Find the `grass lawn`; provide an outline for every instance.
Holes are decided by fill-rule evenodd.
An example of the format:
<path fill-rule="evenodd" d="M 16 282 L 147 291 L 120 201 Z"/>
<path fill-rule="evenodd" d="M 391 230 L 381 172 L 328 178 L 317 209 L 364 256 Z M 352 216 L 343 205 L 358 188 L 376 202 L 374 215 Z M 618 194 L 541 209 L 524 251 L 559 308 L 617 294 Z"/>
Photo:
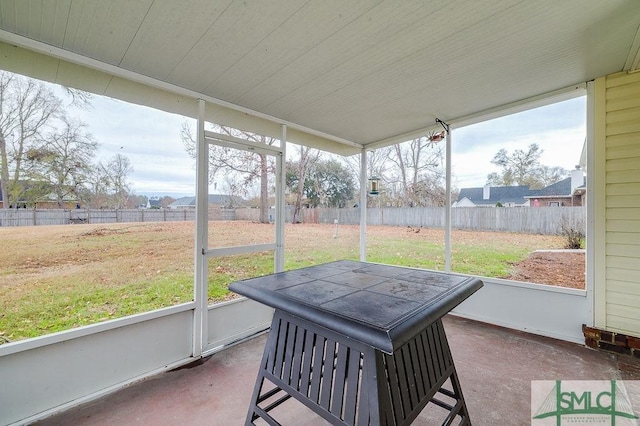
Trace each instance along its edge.
<path fill-rule="evenodd" d="M 0 228 L 0 313 L 0 342 L 19 340 L 190 301 L 193 297 L 194 222 L 164 222 L 162 223 L 96 224 Z M 562 248 L 564 242 L 561 236 L 526 235 L 503 233 L 454 231 L 452 237 L 452 264 L 454 271 L 485 276 L 503 277 L 509 274 L 512 264 L 523 259 L 534 249 Z M 444 232 L 440 230 L 368 226 L 367 231 L 368 261 L 439 270 L 444 270 Z M 291 269 L 335 260 L 359 258 L 359 227 L 352 225 L 339 225 L 337 239 L 335 225 L 302 224 L 285 226 L 286 242 L 285 269 Z M 226 288 L 234 280 L 271 273 L 273 269 L 273 253 L 258 253 L 248 255 L 210 259 L 209 265 L 209 298 L 212 303 L 235 297 Z M 211 222 L 209 248 L 273 242 L 274 225 L 234 221 L 230 222 Z"/>

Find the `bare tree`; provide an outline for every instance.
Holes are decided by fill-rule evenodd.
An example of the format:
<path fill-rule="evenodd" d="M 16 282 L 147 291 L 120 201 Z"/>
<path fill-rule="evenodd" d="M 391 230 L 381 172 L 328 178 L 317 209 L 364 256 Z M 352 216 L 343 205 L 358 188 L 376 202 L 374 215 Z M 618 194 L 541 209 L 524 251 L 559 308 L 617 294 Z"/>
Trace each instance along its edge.
<path fill-rule="evenodd" d="M 400 203 L 410 206 L 444 205 L 444 173 L 443 160 L 444 156 L 442 148 L 425 137 L 402 143 L 393 145 L 388 155 L 388 160 L 395 166 L 389 179 L 391 184 L 399 184 L 401 188 Z"/>
<path fill-rule="evenodd" d="M 6 210 L 12 205 L 16 206 L 25 188 L 21 181 L 25 158 L 31 147 L 35 145 L 43 132 L 54 120 L 63 114 L 62 103 L 44 84 L 35 80 L 0 71 L 0 190 L 3 196 L 3 206 Z"/>
<path fill-rule="evenodd" d="M 69 106 L 74 106 L 83 109 L 88 110 L 92 110 L 93 106 L 91 102 L 93 99 L 93 94 L 86 92 L 82 90 L 70 87 L 64 86 L 63 85 L 63 89 L 70 99 Z"/>
<path fill-rule="evenodd" d="M 237 181 L 233 176 L 229 175 L 223 175 L 223 184 L 219 186 L 219 190 L 221 189 L 227 197 L 224 207 L 228 208 L 232 208 L 236 207 L 236 200 L 242 196 L 245 192 L 245 188 L 242 187 L 242 184 Z"/>
<path fill-rule="evenodd" d="M 88 181 L 90 172 L 93 166 L 92 161 L 98 146 L 90 134 L 85 131 L 86 127 L 83 123 L 62 117 L 62 129 L 56 129 L 44 135 L 37 145 L 33 147 L 27 152 L 25 166 L 25 174 L 34 182 L 44 186 L 47 193 L 55 195 L 58 207 L 63 207 L 64 201 L 71 197 L 75 200 L 81 200 L 85 194 L 84 187 Z"/>
<path fill-rule="evenodd" d="M 105 208 L 110 207 L 110 180 L 104 163 L 100 162 L 91 170 L 89 177 L 89 189 L 88 191 L 89 205 L 94 208 Z"/>
<path fill-rule="evenodd" d="M 268 195 L 269 173 L 273 173 L 275 169 L 274 163 L 266 154 L 247 151 L 214 145 L 210 147 L 209 164 L 209 182 L 213 182 L 218 174 L 223 173 L 227 176 L 232 175 L 241 182 L 238 188 L 244 191 L 245 196 L 250 188 L 257 181 L 259 182 L 260 194 L 260 223 L 269 223 L 269 199 Z M 239 130 L 224 126 L 214 125 L 214 131 L 243 139 L 255 143 L 267 145 L 274 145 L 278 139 Z M 196 158 L 196 142 L 188 124 L 184 123 L 181 130 L 181 137 L 186 150 L 192 157 Z"/>
<path fill-rule="evenodd" d="M 99 161 L 89 177 L 91 199 L 90 203 L 93 207 L 100 208 L 113 208 L 118 209 L 132 207 L 139 201 L 136 197 L 132 197 L 128 180 L 129 175 L 133 172 L 133 168 L 128 157 L 122 154 L 117 154 L 112 157 L 106 162 Z"/>
<path fill-rule="evenodd" d="M 543 152 L 537 144 L 534 143 L 529 146 L 527 150 L 517 149 L 510 154 L 504 149 L 500 149 L 492 159 L 491 163 L 501 168 L 501 172 L 493 172 L 487 176 L 488 183 L 499 186 L 528 185 L 533 189 L 540 189 L 561 180 L 568 172 L 560 167 L 551 167 L 540 164 L 540 158 Z"/>
<path fill-rule="evenodd" d="M 110 160 L 103 169 L 106 171 L 113 197 L 113 207 L 117 209 L 126 207 L 130 191 L 130 186 L 128 182 L 128 176 L 133 172 L 133 168 L 127 156 L 120 154 L 115 154 Z"/>
<path fill-rule="evenodd" d="M 321 154 L 319 150 L 304 146 L 297 146 L 297 150 L 299 155 L 299 160 L 295 163 L 291 163 L 291 167 L 297 179 L 296 192 L 296 197 L 294 205 L 294 209 L 292 223 L 300 223 L 300 214 L 304 192 L 305 181 L 309 173 L 310 166 L 311 166 L 319 159 Z"/>

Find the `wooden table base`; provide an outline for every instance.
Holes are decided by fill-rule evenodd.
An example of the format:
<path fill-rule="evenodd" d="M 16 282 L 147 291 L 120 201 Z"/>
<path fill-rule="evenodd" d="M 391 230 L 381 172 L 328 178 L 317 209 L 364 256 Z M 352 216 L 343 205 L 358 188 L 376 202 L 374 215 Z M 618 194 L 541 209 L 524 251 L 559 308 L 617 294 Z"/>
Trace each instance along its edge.
<path fill-rule="evenodd" d="M 259 417 L 270 425 L 281 425 L 268 413 L 293 397 L 334 425 L 409 425 L 430 401 L 449 411 L 442 424 L 447 426 L 457 420 L 456 424 L 471 425 L 449 347 L 441 320 L 437 320 L 390 355 L 341 334 L 276 309 L 245 424 L 252 425 Z M 442 387 L 449 379 L 451 390 Z"/>

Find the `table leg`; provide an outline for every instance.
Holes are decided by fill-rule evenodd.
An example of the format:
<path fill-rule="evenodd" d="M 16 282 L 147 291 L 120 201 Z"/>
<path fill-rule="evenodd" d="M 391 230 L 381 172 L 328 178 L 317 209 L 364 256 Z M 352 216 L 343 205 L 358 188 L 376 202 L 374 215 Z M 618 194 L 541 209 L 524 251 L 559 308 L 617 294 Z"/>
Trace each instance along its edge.
<path fill-rule="evenodd" d="M 278 421 L 269 413 L 290 398 L 294 398 L 331 423 L 337 425 L 348 425 L 363 424 L 359 408 L 362 398 L 364 352 L 373 352 L 372 348 L 327 329 L 277 310 L 272 323 L 245 424 L 250 425 L 260 417 L 270 425 L 279 425 Z M 272 386 L 267 387 L 265 382 L 270 382 Z"/>
<path fill-rule="evenodd" d="M 378 383 L 380 416 L 382 424 L 409 425 L 416 418 L 429 402 L 439 405 L 449 411 L 442 424 L 449 425 L 457 418 L 462 425 L 470 424 L 468 413 L 449 347 L 441 320 L 439 319 L 397 350 L 392 355 L 377 353 L 377 376 L 387 379 Z M 452 391 L 442 387 L 450 380 Z M 453 401 L 449 402 L 443 396 Z"/>
<path fill-rule="evenodd" d="M 263 356 L 245 424 L 250 425 L 260 417 L 271 426 L 280 425 L 269 413 L 292 397 L 334 425 L 410 425 L 430 401 L 449 411 L 442 425 L 448 425 L 457 419 L 463 425 L 471 424 L 442 323 L 439 319 L 390 355 L 322 327 L 280 311 L 276 311 Z M 448 380 L 451 384 L 451 391 L 443 387 Z M 264 387 L 270 381 L 272 386 Z"/>

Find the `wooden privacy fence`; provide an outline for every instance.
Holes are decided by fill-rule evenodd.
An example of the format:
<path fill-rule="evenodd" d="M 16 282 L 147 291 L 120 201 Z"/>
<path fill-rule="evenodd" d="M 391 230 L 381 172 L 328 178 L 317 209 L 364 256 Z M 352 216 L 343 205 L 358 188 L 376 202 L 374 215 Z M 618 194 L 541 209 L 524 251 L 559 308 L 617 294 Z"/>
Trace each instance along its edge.
<path fill-rule="evenodd" d="M 552 235 L 560 233 L 562 225 L 585 231 L 585 223 L 586 211 L 585 207 L 524 207 L 510 208 L 478 207 L 465 207 L 451 209 L 451 218 L 452 228 L 457 229 L 479 230 Z M 445 224 L 445 209 L 440 207 L 426 208 L 368 208 L 367 213 L 367 224 L 385 226 L 406 226 L 432 228 L 443 228 Z M 337 219 L 339 224 L 359 224 L 360 218 L 360 209 L 356 208 L 337 209 L 325 208 L 317 209 L 302 209 L 300 222 L 305 223 L 333 223 Z M 235 218 L 239 220 L 259 221 L 259 209 L 236 209 Z M 291 223 L 293 215 L 293 207 L 287 207 L 286 221 Z M 270 217 L 276 216 L 271 213 Z"/>
<path fill-rule="evenodd" d="M 57 209 L 30 209 L 4 210 L 0 209 L 0 226 L 33 226 L 90 223 L 148 222 L 175 221 L 193 221 L 195 217 L 195 210 L 178 210 L 136 209 L 108 210 L 104 209 L 75 209 L 71 210 Z"/>
<path fill-rule="evenodd" d="M 464 207 L 451 209 L 452 228 L 457 229 L 480 230 L 552 235 L 560 232 L 562 225 L 585 231 L 585 215 L 586 211 L 584 207 L 541 207 L 493 208 Z M 157 222 L 168 221 L 195 221 L 195 209 L 167 209 L 161 210 L 149 209 L 103 210 L 78 209 L 70 210 L 54 209 L 18 210 L 0 210 L 0 226 L 19 226 L 52 225 L 79 223 Z M 443 228 L 445 221 L 445 209 L 436 208 L 369 208 L 367 212 L 367 221 L 369 225 Z M 332 224 L 336 220 L 341 224 L 358 224 L 360 220 L 360 208 L 319 208 L 302 210 L 300 219 L 301 223 L 323 223 Z M 259 221 L 260 213 L 256 208 L 229 209 L 209 208 L 209 220 L 240 220 Z M 287 206 L 286 219 L 290 224 L 293 217 L 293 207 Z M 272 209 L 269 215 L 271 222 L 276 217 Z"/>

